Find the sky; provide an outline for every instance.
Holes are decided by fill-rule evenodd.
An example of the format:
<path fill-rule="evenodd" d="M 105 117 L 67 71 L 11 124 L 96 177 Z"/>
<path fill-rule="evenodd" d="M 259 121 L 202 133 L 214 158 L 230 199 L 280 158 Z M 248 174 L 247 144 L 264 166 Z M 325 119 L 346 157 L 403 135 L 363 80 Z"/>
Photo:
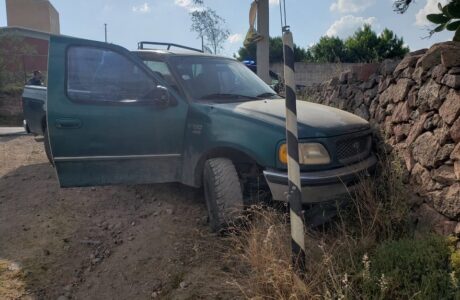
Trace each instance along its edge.
<path fill-rule="evenodd" d="M 61 34 L 102 41 L 104 37 L 104 23 L 108 23 L 108 41 L 125 47 L 131 50 L 136 49 L 138 40 L 150 41 L 171 42 L 199 48 L 201 43 L 196 34 L 190 31 L 191 22 L 190 13 L 194 8 L 191 0 L 81 0 L 77 1 L 61 0 L 50 0 L 60 14 Z M 437 2 L 447 2 L 447 0 L 417 0 L 403 16 L 393 11 L 391 0 L 286 0 L 287 22 L 293 32 L 295 44 L 305 48 L 314 44 L 324 35 L 346 38 L 365 23 L 370 23 L 378 34 L 386 27 L 392 30 L 402 38 L 412 51 L 428 47 L 434 43 L 452 39 L 453 33 L 444 32 L 427 39 L 428 29 L 431 25 L 425 19 L 427 13 L 437 12 Z M 232 56 L 241 46 L 249 27 L 248 13 L 251 0 L 204 0 L 206 5 L 213 9 L 226 20 L 226 24 L 231 34 L 221 54 Z M 280 16 L 278 0 L 270 0 L 270 36 L 281 36 Z M 6 14 L 5 1 L 0 0 L 0 26 L 6 26 Z"/>

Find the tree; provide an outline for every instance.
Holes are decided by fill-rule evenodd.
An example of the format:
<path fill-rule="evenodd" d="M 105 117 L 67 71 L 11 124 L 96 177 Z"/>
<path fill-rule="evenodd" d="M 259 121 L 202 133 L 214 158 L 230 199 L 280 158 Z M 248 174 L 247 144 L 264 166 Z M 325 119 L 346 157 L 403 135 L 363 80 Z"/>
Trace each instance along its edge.
<path fill-rule="evenodd" d="M 257 45 L 256 43 L 252 43 L 248 45 L 250 46 L 240 48 L 235 56 L 238 60 L 242 61 L 246 60 L 255 61 L 255 63 L 257 59 L 256 55 L 257 51 Z M 271 54 L 271 50 L 270 48 L 270 52 Z"/>
<path fill-rule="evenodd" d="M 213 10 L 207 7 L 203 7 L 200 9 L 195 10 L 189 14 L 191 14 L 192 22 L 191 30 L 196 32 L 199 38 L 203 39 L 205 45 L 209 47 L 212 53 L 216 54 L 223 49 L 223 44 L 227 39 L 230 33 L 225 24 L 225 20 L 221 17 Z M 194 3 L 198 4 L 202 4 L 202 0 L 194 0 Z"/>
<path fill-rule="evenodd" d="M 34 46 L 32 46 L 25 42 L 23 38 L 10 34 L 0 34 L 0 90 L 3 90 L 7 85 L 22 86 L 26 78 L 27 74 L 25 73 L 24 56 L 36 54 L 36 50 Z"/>
<path fill-rule="evenodd" d="M 453 39 L 455 41 L 460 41 L 460 0 L 451 0 L 447 5 L 443 6 L 438 2 L 438 7 L 441 13 L 435 14 L 431 14 L 427 15 L 427 19 L 433 23 L 437 26 L 429 31 L 429 35 L 430 37 L 434 34 L 442 31 L 446 29 L 450 31 L 455 31 Z M 402 14 L 406 12 L 409 7 L 411 3 L 416 2 L 413 0 L 395 0 L 393 5 L 395 11 Z"/>
<path fill-rule="evenodd" d="M 283 47 L 283 42 L 281 37 L 272 37 L 274 38 L 270 38 L 270 43 L 269 41 L 270 47 L 270 62 L 283 62 L 284 58 Z M 294 60 L 297 62 L 304 61 L 306 57 L 306 50 L 294 44 Z"/>
<path fill-rule="evenodd" d="M 394 10 L 397 12 L 402 14 L 406 12 L 410 5 L 414 0 L 395 0 L 393 4 Z"/>
<path fill-rule="evenodd" d="M 353 36 L 344 41 L 337 37 L 331 37 L 325 36 L 320 39 L 318 43 L 314 45 L 307 50 L 307 61 L 324 63 L 325 62 L 335 63 L 340 62 L 352 63 L 359 62 L 370 62 L 381 61 L 388 58 L 401 58 L 410 50 L 404 44 L 403 39 L 398 37 L 391 30 L 386 29 L 378 36 L 372 29 L 370 25 L 366 25 L 356 31 Z"/>
<path fill-rule="evenodd" d="M 366 25 L 356 31 L 353 36 L 344 41 L 338 37 L 334 37 L 324 36 L 320 38 L 319 42 L 312 46 L 306 50 L 294 44 L 295 58 L 296 62 L 304 61 L 308 62 L 329 63 L 336 63 L 375 62 L 390 58 L 401 58 L 409 52 L 409 48 L 404 46 L 404 40 L 393 33 L 393 31 L 386 29 L 378 36 L 372 29 L 370 25 Z M 283 62 L 283 45 L 281 37 L 270 38 L 270 62 Z M 240 48 L 236 57 L 239 61 L 246 60 L 251 60 L 256 61 L 256 53 L 257 47 L 255 43 L 249 46 Z"/>
<path fill-rule="evenodd" d="M 325 62 L 343 62 L 347 60 L 347 55 L 345 46 L 344 41 L 337 37 L 332 37 L 324 36 L 320 38 L 319 42 L 311 47 L 307 51 L 307 56 L 309 61 L 324 63 Z"/>
<path fill-rule="evenodd" d="M 409 48 L 404 46 L 404 40 L 396 35 L 390 30 L 386 28 L 384 30 L 378 37 L 369 24 L 365 24 L 362 28 L 357 30 L 352 37 L 349 38 L 344 42 L 348 53 L 348 60 L 351 62 L 373 62 L 382 61 L 385 59 L 401 58 L 409 52 Z"/>
<path fill-rule="evenodd" d="M 283 62 L 283 43 L 281 37 L 270 37 L 269 44 L 269 53 L 270 51 L 269 59 L 270 63 L 279 62 Z M 237 59 L 241 61 L 246 60 L 251 60 L 256 61 L 257 44 L 253 43 L 246 47 L 242 47 L 238 50 Z M 307 57 L 307 51 L 304 49 L 294 44 L 294 57 L 296 62 L 305 61 Z"/>
<path fill-rule="evenodd" d="M 356 62 L 371 62 L 378 61 L 377 47 L 379 44 L 379 39 L 376 34 L 371 28 L 370 24 L 365 24 L 364 26 L 356 31 L 352 37 L 348 38 L 345 42 L 345 46 L 347 49 L 348 55 L 349 60 Z"/>
<path fill-rule="evenodd" d="M 380 60 L 395 58 L 401 58 L 405 56 L 409 52 L 409 48 L 404 45 L 404 40 L 396 35 L 389 29 L 385 28 L 383 32 L 379 35 L 379 41 L 376 49 L 378 58 Z"/>

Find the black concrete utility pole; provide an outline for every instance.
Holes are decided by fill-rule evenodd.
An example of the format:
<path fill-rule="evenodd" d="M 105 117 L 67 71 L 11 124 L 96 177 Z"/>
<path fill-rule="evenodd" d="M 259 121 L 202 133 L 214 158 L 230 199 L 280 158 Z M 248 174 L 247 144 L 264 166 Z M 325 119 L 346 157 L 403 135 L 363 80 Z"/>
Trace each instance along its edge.
<path fill-rule="evenodd" d="M 269 17 L 269 0 L 258 0 L 257 5 L 258 5 L 257 14 L 257 31 L 263 38 L 257 42 L 257 75 L 263 80 L 267 83 L 272 83 L 269 74 Z"/>
<path fill-rule="evenodd" d="M 305 270 L 306 257 L 305 254 L 305 223 L 302 202 L 302 190 L 300 174 L 299 153 L 298 128 L 296 91 L 295 74 L 295 61 L 293 36 L 287 23 L 286 8 L 286 0 L 280 0 L 280 14 L 283 37 L 284 70 L 284 74 L 286 101 L 286 135 L 288 158 L 288 200 L 290 208 L 291 242 L 293 263 L 301 272 Z"/>

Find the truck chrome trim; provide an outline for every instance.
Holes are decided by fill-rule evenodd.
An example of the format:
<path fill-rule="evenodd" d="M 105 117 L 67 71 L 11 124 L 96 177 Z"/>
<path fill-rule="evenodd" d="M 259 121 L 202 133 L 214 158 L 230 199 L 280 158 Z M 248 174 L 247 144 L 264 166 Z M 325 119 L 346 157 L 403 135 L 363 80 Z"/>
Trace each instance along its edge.
<path fill-rule="evenodd" d="M 23 96 L 32 100 L 40 100 L 46 102 L 47 92 L 47 87 L 43 86 L 38 86 L 26 85 L 23 92 Z"/>
<path fill-rule="evenodd" d="M 302 184 L 319 181 L 339 181 L 339 178 L 350 175 L 356 175 L 356 173 L 368 168 L 374 165 L 377 161 L 376 157 L 372 154 L 370 157 L 362 161 L 355 164 L 336 169 L 328 170 L 324 171 L 306 172 L 301 172 L 301 178 Z M 287 172 L 267 171 L 263 171 L 264 174 L 268 181 L 274 181 L 280 183 L 287 182 L 288 177 Z"/>
<path fill-rule="evenodd" d="M 108 160 L 118 160 L 141 159 L 146 159 L 151 158 L 155 159 L 168 158 L 177 158 L 181 157 L 181 154 L 155 154 L 153 155 L 135 155 L 113 156 L 89 156 L 67 157 L 55 157 L 53 158 L 55 162 L 59 162 L 82 161 L 87 161 Z"/>
<path fill-rule="evenodd" d="M 335 199 L 342 198 L 349 195 L 356 187 L 356 183 L 374 169 L 377 162 L 376 156 L 372 154 L 369 158 L 355 164 L 336 169 L 312 172 L 302 172 L 300 176 L 302 193 L 302 203 L 316 203 L 328 201 Z M 286 172 L 267 170 L 263 172 L 270 189 L 273 199 L 280 201 L 286 201 L 288 189 L 288 177 Z"/>

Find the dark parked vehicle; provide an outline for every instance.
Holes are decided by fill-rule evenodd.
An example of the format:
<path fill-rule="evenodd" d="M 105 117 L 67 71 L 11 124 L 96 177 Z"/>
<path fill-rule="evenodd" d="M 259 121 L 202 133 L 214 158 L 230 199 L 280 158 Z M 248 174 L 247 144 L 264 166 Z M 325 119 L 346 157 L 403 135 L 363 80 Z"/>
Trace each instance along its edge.
<path fill-rule="evenodd" d="M 282 78 L 276 73 L 270 70 L 269 74 L 271 81 L 269 85 L 272 89 L 278 93 L 282 92 L 283 85 Z M 242 62 L 252 71 L 256 74 L 257 74 L 257 66 L 255 62 L 250 60 L 246 60 Z"/>

